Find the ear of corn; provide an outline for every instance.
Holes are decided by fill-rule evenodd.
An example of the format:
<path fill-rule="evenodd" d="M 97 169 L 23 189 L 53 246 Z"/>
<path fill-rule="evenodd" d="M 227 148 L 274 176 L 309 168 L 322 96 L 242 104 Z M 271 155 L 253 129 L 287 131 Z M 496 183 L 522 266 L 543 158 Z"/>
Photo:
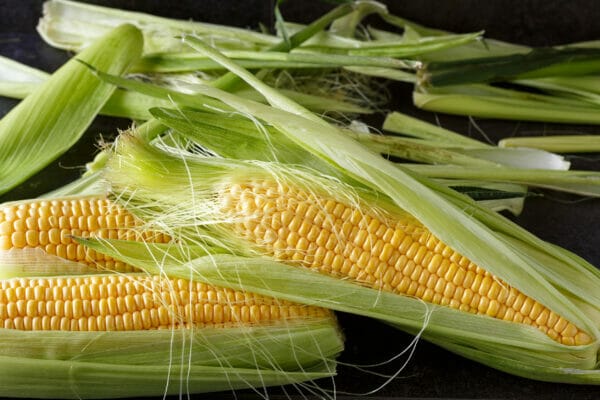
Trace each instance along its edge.
<path fill-rule="evenodd" d="M 249 102 L 209 87 L 203 87 L 199 91 L 269 124 L 312 153 L 341 171 L 341 177 L 336 181 L 320 177 L 315 171 L 273 163 L 219 159 L 174 149 L 164 152 L 126 138 L 121 139 L 108 174 L 117 195 L 128 199 L 135 212 L 186 240 L 203 241 L 212 235 L 238 254 L 228 261 L 225 256 L 201 257 L 180 268 L 171 264 L 164 269 L 170 274 L 201 270 L 203 279 L 214 279 L 223 285 L 240 286 L 290 299 L 313 302 L 381 318 L 413 332 L 424 329 L 424 337 L 468 356 L 471 348 L 474 358 L 495 367 L 526 376 L 536 365 L 542 365 L 538 379 L 586 383 L 599 383 L 596 369 L 599 333 L 597 288 L 600 278 L 597 271 L 583 261 L 538 239 L 501 217 L 478 206 L 464 197 L 395 166 L 351 140 L 338 130 L 259 82 L 250 74 L 203 46 L 196 47 L 237 73 L 264 95 L 276 108 Z M 434 237 L 448 252 L 448 260 L 469 272 L 470 266 L 483 274 L 471 289 L 473 297 L 468 305 L 473 312 L 466 312 L 454 309 L 440 300 L 434 301 L 437 283 L 429 282 L 434 274 L 410 273 L 409 285 L 423 286 L 422 293 L 401 290 L 396 294 L 388 294 L 386 284 L 402 286 L 403 275 L 397 271 L 388 278 L 386 266 L 370 265 L 380 237 L 370 238 L 370 223 L 363 227 L 366 233 L 351 239 L 352 229 L 373 213 L 386 219 L 408 216 L 413 225 L 421 227 L 425 242 L 414 249 L 394 248 L 418 265 L 427 257 L 427 240 Z M 331 279 L 297 269 L 312 286 L 324 284 L 332 299 L 321 300 L 304 284 L 294 286 L 293 268 L 274 262 L 265 269 L 281 267 L 281 274 L 263 270 L 270 278 L 247 276 L 239 270 L 257 268 L 257 263 L 245 257 L 266 256 L 293 264 L 307 263 L 306 258 L 316 258 L 320 231 L 309 226 L 305 238 L 299 235 L 305 224 L 303 215 L 310 212 L 310 206 L 290 217 L 264 225 L 261 219 L 272 217 L 279 209 L 274 206 L 262 207 L 271 196 L 292 208 L 309 199 L 318 199 L 315 209 L 325 208 L 330 198 L 350 209 L 350 233 L 344 232 L 344 224 L 334 232 L 335 220 L 329 222 L 330 239 L 323 246 L 329 251 L 341 245 L 341 267 L 337 271 L 331 263 L 329 273 L 371 285 L 370 272 L 376 284 L 361 290 L 369 301 L 359 302 L 358 288 L 348 282 L 332 283 Z M 522 323 L 529 321 L 510 318 L 506 321 L 492 317 L 497 293 L 486 298 L 487 282 L 524 295 L 518 311 L 537 321 L 542 315 L 562 317 L 578 340 L 555 340 L 554 334 Z M 262 178 L 276 183 L 277 190 L 266 191 L 264 197 L 247 194 L 225 200 L 223 194 L 234 185 L 249 189 Z M 567 282 L 572 272 L 588 279 L 582 288 L 576 289 Z M 545 258 L 550 258 L 564 269 L 544 267 Z M 205 273 L 215 261 L 219 269 L 209 276 Z M 305 193 L 299 200 L 288 196 L 288 192 Z M 455 287 L 453 275 L 442 274 L 441 282 L 451 280 Z M 376 237 L 380 226 L 389 227 L 381 222 L 372 228 Z M 229 206 L 236 208 L 232 215 L 222 212 Z M 232 234 L 236 221 L 245 226 Z M 283 241 L 282 254 L 277 253 L 278 241 Z M 437 253 L 431 252 L 428 268 Z M 448 286 L 439 283 L 443 295 Z M 430 297 L 425 296 L 427 289 L 435 293 Z M 482 354 L 491 354 L 486 362 Z M 411 237 L 410 228 L 403 236 Z M 536 304 L 536 314 L 529 314 Z M 509 369 L 507 359 L 514 362 Z"/>
<path fill-rule="evenodd" d="M 331 311 L 189 281 L 136 274 L 45 278 L 18 278 L 0 281 L 0 317 L 2 324 L 0 339 L 0 366 L 6 378 L 0 385 L 0 395 L 11 397 L 97 398 L 151 396 L 248 388 L 294 383 L 332 375 L 335 370 L 334 357 L 341 349 L 342 341 Z"/>
<path fill-rule="evenodd" d="M 24 201 L 4 204 L 1 209 L 2 276 L 18 276 L 0 282 L 0 366 L 6 378 L 0 386 L 0 395 L 9 397 L 100 398 L 151 396 L 253 388 L 290 384 L 331 376 L 335 373 L 335 356 L 342 350 L 342 340 L 332 313 L 324 309 L 187 280 L 128 273 L 131 266 L 79 244 L 76 237 L 112 239 L 160 248 L 163 260 L 181 259 L 180 247 L 173 245 L 168 237 L 154 231 L 144 230 L 142 222 L 105 198 L 79 196 L 61 199 Z M 185 255 L 193 257 L 206 255 L 208 248 L 185 246 Z M 103 269 L 120 270 L 118 275 L 97 274 Z M 210 248 L 211 253 L 219 253 L 219 248 Z M 36 366 L 36 374 L 26 373 Z"/>
<path fill-rule="evenodd" d="M 171 239 L 157 232 L 144 231 L 142 222 L 124 209 L 103 197 L 76 196 L 65 198 L 42 200 L 29 200 L 3 204 L 0 208 L 0 277 L 21 276 L 36 276 L 58 274 L 90 273 L 95 270 L 111 270 L 121 272 L 131 271 L 132 267 L 89 250 L 75 242 L 74 237 L 92 237 L 160 242 L 165 243 Z"/>

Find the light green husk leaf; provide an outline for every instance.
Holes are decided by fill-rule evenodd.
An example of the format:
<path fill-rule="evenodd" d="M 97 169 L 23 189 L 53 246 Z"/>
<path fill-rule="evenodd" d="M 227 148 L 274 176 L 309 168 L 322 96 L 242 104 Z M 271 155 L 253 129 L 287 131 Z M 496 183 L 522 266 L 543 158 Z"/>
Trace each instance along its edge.
<path fill-rule="evenodd" d="M 341 101 L 334 98 L 324 97 L 301 92 L 283 89 L 279 91 L 286 93 L 286 95 L 305 107 L 316 113 L 332 113 L 334 112 L 352 114 L 369 114 L 373 112 L 373 110 L 369 108 L 356 105 L 346 101 Z M 237 90 L 235 94 L 253 101 L 264 102 L 263 96 L 251 89 Z"/>
<path fill-rule="evenodd" d="M 419 37 L 412 40 L 406 40 L 402 37 L 395 40 L 363 40 L 336 34 L 332 29 L 314 34 L 302 47 L 302 49 L 325 54 L 329 53 L 362 56 L 406 58 L 415 58 L 422 55 L 447 49 L 454 49 L 469 43 L 473 43 L 481 38 L 483 32 L 477 32 L 462 34 L 451 34 Z M 294 34 L 305 28 L 305 25 L 287 22 L 285 26 L 286 32 Z M 385 16 L 381 11 L 378 15 Z M 361 2 L 355 2 L 357 6 Z"/>
<path fill-rule="evenodd" d="M 514 83 L 538 89 L 548 93 L 552 95 L 556 95 L 560 97 L 572 97 L 585 102 L 595 105 L 600 104 L 600 81 L 597 75 L 589 75 L 587 76 L 561 76 L 533 79 L 523 79 L 515 80 Z"/>
<path fill-rule="evenodd" d="M 342 37 L 355 37 L 357 28 L 364 18 L 372 14 L 384 15 L 388 13 L 387 7 L 383 4 L 375 1 L 363 1 L 356 2 L 357 6 L 353 12 L 333 22 L 329 30 L 332 33 Z"/>
<path fill-rule="evenodd" d="M 507 167 L 531 169 L 568 170 L 570 163 L 564 160 L 564 158 L 547 152 L 534 149 L 521 148 L 517 149 L 508 149 L 491 146 L 483 147 L 466 147 L 459 144 L 449 144 L 445 146 L 441 143 L 432 143 L 425 140 L 386 135 L 352 132 L 354 139 L 375 151 L 380 153 L 415 161 L 436 164 L 447 164 L 469 166 L 481 166 L 501 168 Z"/>
<path fill-rule="evenodd" d="M 407 115 L 399 112 L 392 112 L 387 115 L 383 125 L 383 129 L 388 131 L 397 133 L 428 141 L 428 143 L 439 143 L 444 146 L 461 145 L 466 147 L 483 148 L 487 148 L 491 146 L 479 141 L 459 134 L 447 129 Z"/>
<path fill-rule="evenodd" d="M 421 55 L 419 58 L 424 61 L 443 61 L 458 60 L 481 57 L 497 56 L 529 52 L 530 48 L 515 44 L 487 38 L 481 40 L 472 42 L 456 47 L 433 52 Z M 445 31 L 422 26 L 413 22 L 392 14 L 382 15 L 384 20 L 392 25 L 404 29 L 403 37 L 407 40 L 417 40 L 422 37 L 427 36 L 441 36 L 452 35 L 452 32 Z M 369 27 L 369 31 L 374 37 L 384 39 L 390 35 L 390 32 L 382 32 Z"/>
<path fill-rule="evenodd" d="M 355 56 L 384 57 L 407 58 L 412 58 L 433 52 L 447 49 L 451 49 L 478 40 L 481 36 L 483 32 L 477 32 L 465 34 L 459 34 L 436 37 L 425 37 L 413 42 L 365 41 L 346 38 L 338 38 L 328 32 L 324 32 L 316 35 L 303 46 L 303 49 L 321 53 L 345 54 Z"/>
<path fill-rule="evenodd" d="M 462 312 L 446 307 L 426 303 L 418 299 L 375 290 L 301 268 L 283 264 L 268 260 L 223 254 L 194 258 L 187 261 L 164 257 L 161 249 L 155 246 L 111 240 L 80 239 L 89 247 L 137 266 L 151 273 L 166 273 L 170 275 L 190 278 L 224 286 L 266 294 L 304 303 L 367 316 L 383 320 L 409 332 L 418 333 L 424 338 L 463 355 L 514 374 L 545 380 L 578 383 L 600 383 L 600 372 L 595 367 L 597 344 L 576 347 L 560 345 L 533 327 Z M 530 374 L 531 368 L 539 367 L 544 373 Z"/>
<path fill-rule="evenodd" d="M 8 397 L 51 398 L 107 398 L 161 396 L 169 394 L 183 395 L 193 393 L 221 391 L 251 388 L 263 393 L 268 386 L 294 384 L 335 375 L 335 357 L 342 349 L 341 335 L 333 319 L 306 319 L 266 325 L 197 328 L 187 329 L 120 332 L 94 332 L 22 331 L 1 329 L 0 341 L 4 344 L 0 353 L 3 382 L 0 386 L 0 395 Z M 301 392 L 304 385 L 297 385 L 297 390 Z M 305 390 L 319 390 L 310 388 L 310 382 Z"/>
<path fill-rule="evenodd" d="M 113 74 L 121 74 L 139 57 L 142 44 L 141 35 L 137 29 L 129 24 L 117 28 L 101 39 L 75 59 L 71 60 L 58 70 L 43 84 L 2 118 L 0 125 L 0 193 L 4 193 L 19 184 L 49 163 L 73 145 L 80 137 L 114 90 L 113 86 L 97 78 L 88 68 L 81 64 L 80 60 L 93 65 L 97 69 Z"/>
<path fill-rule="evenodd" d="M 386 68 L 382 67 L 368 67 L 343 67 L 347 70 L 353 72 L 362 74 L 368 76 L 376 77 L 403 82 L 412 83 L 416 83 L 416 77 L 414 73 L 405 71 L 403 70 Z"/>
<path fill-rule="evenodd" d="M 300 50 L 288 53 L 271 51 L 267 52 L 253 51 L 227 51 L 223 53 L 228 57 L 234 59 L 241 65 L 248 69 L 259 68 L 283 68 L 287 69 L 304 68 L 336 68 L 348 66 L 375 67 L 392 69 L 409 67 L 404 61 L 386 57 L 369 57 L 332 54 L 321 54 Z M 135 72 L 182 72 L 202 70 L 224 70 L 225 68 L 207 57 L 194 52 L 186 52 L 184 53 L 158 53 L 145 56 L 131 69 Z"/>
<path fill-rule="evenodd" d="M 244 29 L 212 24 L 190 21 L 176 20 L 140 13 L 65 0 L 49 0 L 44 5 L 44 16 L 39 22 L 38 31 L 45 41 L 53 46 L 67 50 L 80 51 L 91 43 L 97 38 L 114 27 L 126 23 L 130 23 L 140 28 L 144 35 L 144 53 L 161 52 L 169 50 L 177 51 L 182 49 L 181 41 L 177 37 L 183 33 L 192 33 L 210 38 L 216 43 L 220 43 L 225 47 L 230 46 L 252 50 L 279 43 L 279 38 Z"/>
<path fill-rule="evenodd" d="M 23 99 L 38 89 L 51 75 L 40 70 L 7 58 L 0 57 L 0 95 L 17 99 Z M 168 107 L 174 105 L 169 101 L 142 95 L 138 93 L 125 91 L 116 88 L 98 113 L 110 116 L 129 118 L 135 120 L 145 120 L 150 118 L 148 109 L 154 107 Z"/>
<path fill-rule="evenodd" d="M 528 186 L 556 190 L 585 196 L 600 197 L 600 171 L 584 171 L 574 170 L 566 171 L 556 170 L 526 169 L 506 167 L 499 168 L 482 166 L 475 169 L 458 165 L 429 165 L 403 164 L 404 167 L 430 178 L 463 179 L 476 179 L 495 182 L 508 182 L 527 185 Z"/>
<path fill-rule="evenodd" d="M 600 136 L 596 135 L 554 135 L 550 136 L 528 137 L 514 137 L 502 139 L 497 145 L 508 148 L 513 147 L 519 148 L 526 147 L 561 153 L 581 153 L 600 152 Z"/>
<path fill-rule="evenodd" d="M 425 88 L 418 85 L 413 93 L 413 103 L 418 107 L 430 111 L 461 115 L 469 115 L 474 117 L 564 123 L 600 124 L 600 118 L 597 107 L 587 101 L 570 98 L 546 95 L 541 95 L 483 85 L 482 84 L 451 86 L 439 88 Z"/>

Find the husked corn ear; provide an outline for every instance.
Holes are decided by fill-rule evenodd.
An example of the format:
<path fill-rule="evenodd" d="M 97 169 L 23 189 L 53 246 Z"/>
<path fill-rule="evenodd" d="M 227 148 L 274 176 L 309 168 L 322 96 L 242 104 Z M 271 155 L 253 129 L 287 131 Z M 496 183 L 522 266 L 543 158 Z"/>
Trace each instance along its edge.
<path fill-rule="evenodd" d="M 244 184 L 232 184 L 221 193 L 221 211 L 231 220 L 234 231 L 268 254 L 279 260 L 295 263 L 335 276 L 352 278 L 356 281 L 374 288 L 416 297 L 425 301 L 464 311 L 537 327 L 553 339 L 567 345 L 589 344 L 593 338 L 559 315 L 486 271 L 444 244 L 413 217 L 397 219 L 376 214 L 354 205 L 345 204 L 332 198 L 320 198 L 309 192 L 271 181 L 252 181 Z"/>
<path fill-rule="evenodd" d="M 197 282 L 153 276 L 115 274 L 83 277 L 53 278 L 17 278 L 0 281 L 0 326 L 6 329 L 35 330 L 100 331 L 144 330 L 179 327 L 226 326 L 238 323 L 266 323 L 301 317 L 321 317 L 330 316 L 330 311 L 316 307 L 300 305 L 286 301 L 277 300 L 260 295 L 220 288 Z"/>
<path fill-rule="evenodd" d="M 141 222 L 121 207 L 104 198 L 93 198 L 87 197 L 75 199 L 38 200 L 0 207 L 0 250 L 39 248 L 51 255 L 55 255 L 68 260 L 106 269 L 122 272 L 128 272 L 134 269 L 126 264 L 84 247 L 73 240 L 71 236 L 132 240 L 140 240 L 165 243 L 169 241 L 168 237 L 160 233 L 140 230 Z"/>

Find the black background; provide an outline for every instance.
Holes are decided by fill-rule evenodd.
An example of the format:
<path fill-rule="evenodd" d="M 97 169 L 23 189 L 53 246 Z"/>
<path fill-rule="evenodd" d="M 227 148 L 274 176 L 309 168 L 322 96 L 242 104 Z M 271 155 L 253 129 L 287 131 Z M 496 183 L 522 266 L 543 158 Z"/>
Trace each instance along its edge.
<path fill-rule="evenodd" d="M 578 41 L 600 39 L 600 1 L 537 0 L 518 1 L 432 0 L 414 1 L 384 0 L 393 13 L 429 26 L 459 32 L 485 30 L 488 37 L 535 46 L 546 46 Z M 538 382 L 512 376 L 482 366 L 424 342 L 420 342 L 411 360 L 395 380 L 367 398 L 378 398 L 593 399 L 600 398 L 600 389 L 595 387 Z M 598 229 L 600 222 L 599 201 L 539 191 L 527 201 L 524 213 L 514 220 L 541 237 L 575 252 L 595 265 L 600 265 L 600 255 Z M 273 0 L 215 1 L 102 0 L 86 2 L 133 10 L 143 11 L 170 17 L 255 28 L 261 22 L 268 26 L 273 26 Z M 0 0 L 0 54 L 51 72 L 69 57 L 65 52 L 53 49 L 43 43 L 34 30 L 43 4 L 40 0 Z M 0 197 L 0 201 L 32 197 L 59 186 L 78 176 L 81 167 L 93 155 L 98 137 L 113 137 L 118 128 L 127 128 L 129 121 L 99 117 L 78 144 L 60 159 L 12 192 Z M 413 338 L 383 324 L 363 318 L 341 314 L 340 319 L 347 339 L 342 361 L 351 364 L 371 364 L 383 362 L 404 349 Z M 476 120 L 477 124 L 493 142 L 502 137 L 517 135 L 541 135 L 547 133 L 597 133 L 597 127 L 485 120 Z M 389 88 L 393 98 L 388 109 L 401 111 L 477 138 L 483 138 L 467 118 L 432 114 L 415 109 L 410 100 L 411 87 L 395 82 Z M 354 398 L 355 394 L 369 392 L 384 383 L 384 379 L 341 365 L 335 382 L 339 398 Z M 282 13 L 288 21 L 309 22 L 333 6 L 324 2 L 291 0 L 282 5 Z M 569 157 L 575 168 L 600 169 L 600 158 L 592 153 Z M 402 366 L 405 357 L 381 367 L 368 370 L 389 374 L 395 372 Z M 0 97 L 0 115 L 4 115 L 16 102 Z M 232 398 L 233 392 L 214 395 L 198 395 L 193 398 Z M 270 396 L 284 399 L 288 394 L 278 389 L 269 389 Z M 256 398 L 252 392 L 238 392 L 238 398 Z M 381 124 L 381 115 L 367 119 L 376 126 Z M 297 390 L 291 388 L 288 395 L 301 398 Z M 323 381 L 322 386 L 330 386 L 330 382 Z"/>

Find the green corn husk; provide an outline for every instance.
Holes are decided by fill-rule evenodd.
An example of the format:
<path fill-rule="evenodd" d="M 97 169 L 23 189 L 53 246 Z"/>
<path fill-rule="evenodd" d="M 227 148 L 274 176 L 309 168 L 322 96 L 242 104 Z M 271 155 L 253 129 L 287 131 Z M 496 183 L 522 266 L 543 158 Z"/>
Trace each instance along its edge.
<path fill-rule="evenodd" d="M 240 324 L 206 327 L 136 331 L 24 331 L 0 328 L 0 365 L 4 378 L 0 386 L 0 395 L 4 397 L 90 399 L 179 395 L 240 389 L 252 389 L 259 393 L 268 393 L 267 387 L 294 384 L 298 392 L 319 393 L 320 389 L 309 381 L 335 376 L 335 357 L 343 348 L 341 334 L 334 317 L 307 317 L 268 323 Z"/>
<path fill-rule="evenodd" d="M 242 116 L 234 114 L 215 115 L 210 113 L 187 110 L 152 109 L 150 111 L 155 118 L 178 134 L 195 143 L 200 144 L 220 156 L 241 159 L 254 159 L 310 166 L 315 169 L 336 177 L 336 171 L 300 147 L 296 146 L 278 131 L 268 126 L 259 126 L 254 122 Z M 447 186 L 452 187 L 497 211 L 506 209 L 518 215 L 522 210 L 527 188 L 521 185 L 497 184 L 475 180 L 463 180 L 453 179 L 442 182 Z M 352 138 L 358 136 L 358 140 L 368 148 L 385 154 L 404 155 L 414 160 L 437 161 L 444 160 L 459 164 L 463 161 L 468 165 L 489 165 L 490 162 L 452 152 L 445 158 L 445 150 L 435 148 L 430 151 L 434 154 L 430 158 L 425 151 L 427 145 L 408 143 L 408 148 L 401 149 L 402 153 L 391 151 L 388 139 L 397 139 L 384 136 L 347 132 Z M 273 141 L 286 144 L 275 147 L 271 145 Z M 265 131 L 268 132 L 269 139 L 265 140 Z M 361 141 L 361 135 L 365 140 Z"/>
<path fill-rule="evenodd" d="M 456 156 L 463 156 L 488 162 L 488 166 L 494 164 L 499 167 L 506 166 L 529 169 L 568 170 L 570 166 L 569 162 L 565 161 L 564 157 L 544 151 L 533 149 L 520 149 L 516 151 L 508 152 L 495 146 L 469 138 L 441 127 L 405 115 L 398 112 L 389 113 L 384 122 L 383 129 L 410 137 L 402 139 L 451 152 Z M 389 145 L 393 147 L 396 136 L 387 139 Z"/>
<path fill-rule="evenodd" d="M 97 78 L 79 59 L 107 73 L 121 74 L 140 56 L 142 41 L 141 35 L 137 29 L 130 25 L 124 25 L 115 29 L 62 67 L 23 101 L 2 118 L 0 125 L 0 194 L 8 191 L 38 171 L 68 149 L 79 139 L 115 88 Z"/>
<path fill-rule="evenodd" d="M 589 171 L 565 171 L 570 165 L 563 158 L 553 154 L 532 149 L 502 149 L 460 136 L 463 140 L 453 140 L 456 134 L 411 118 L 394 113 L 384 125 L 387 129 L 413 133 L 427 139 L 414 139 L 346 131 L 348 135 L 373 151 L 416 161 L 438 164 L 430 167 L 417 165 L 406 165 L 407 168 L 419 171 L 433 178 L 468 179 L 472 181 L 470 186 L 475 186 L 475 182 L 506 182 L 556 190 L 588 196 L 600 196 L 600 188 L 597 173 Z M 221 156 L 248 159 L 275 160 L 292 164 L 301 163 L 332 175 L 337 174 L 327 164 L 320 162 L 311 154 L 289 142 L 277 149 L 273 149 L 271 141 L 280 142 L 287 139 L 269 126 L 263 127 L 273 139 L 264 141 L 264 134 L 255 123 L 238 115 L 213 115 L 209 113 L 183 110 L 151 109 L 151 114 L 163 123 L 189 139 L 203 145 Z M 456 187 L 452 182 L 447 180 L 447 185 Z M 399 127 L 400 118 L 406 123 Z M 441 136 L 434 136 L 438 130 Z"/>
<path fill-rule="evenodd" d="M 514 137 L 502 139 L 498 144 L 500 147 L 511 148 L 519 148 L 523 147 L 532 148 L 561 153 L 588 153 L 600 151 L 600 136 L 596 135 L 550 135 L 552 136 L 528 137 Z"/>
<path fill-rule="evenodd" d="M 541 48 L 533 49 L 527 53 L 493 57 L 472 58 L 447 62 L 433 62 L 424 65 L 419 73 L 423 84 L 434 86 L 441 86 L 504 81 L 561 76 L 572 76 L 585 75 L 597 73 L 600 68 L 600 50 L 595 48 L 567 47 L 565 48 Z"/>
<path fill-rule="evenodd" d="M 50 75 L 42 71 L 0 56 L 0 95 L 18 99 L 23 99 L 35 91 Z M 164 100 L 134 92 L 116 89 L 103 106 L 99 113 L 103 115 L 127 118 L 138 121 L 148 120 L 151 116 L 147 110 L 154 107 L 170 107 L 174 104 L 167 99 Z M 352 103 L 350 99 L 339 100 L 335 98 L 318 95 L 313 95 L 293 90 L 281 89 L 289 96 L 315 112 L 331 112 L 354 114 L 365 114 L 373 112 L 370 107 Z M 243 97 L 260 101 L 264 101 L 260 95 L 251 89 L 246 89 L 235 92 Z M 178 77 L 171 82 L 165 82 L 166 86 L 178 86 Z"/>
<path fill-rule="evenodd" d="M 474 117 L 564 123 L 600 124 L 597 107 L 589 102 L 578 98 L 563 97 L 537 94 L 479 84 L 472 85 L 461 85 L 436 88 L 427 88 L 417 85 L 413 93 L 413 102 L 416 106 L 425 110 L 460 115 L 469 115 Z"/>
<path fill-rule="evenodd" d="M 597 369 L 600 331 L 600 299 L 597 294 L 600 277 L 598 270 L 581 259 L 539 239 L 497 214 L 479 206 L 467 198 L 387 161 L 363 147 L 341 131 L 285 98 L 206 46 L 194 41 L 196 48 L 226 66 L 264 95 L 274 107 L 253 103 L 209 87 L 199 88 L 198 92 L 219 99 L 229 106 L 271 126 L 287 138 L 281 143 L 272 141 L 274 150 L 288 141 L 308 152 L 337 172 L 335 181 L 308 167 L 268 161 L 223 159 L 167 147 L 163 150 L 125 136 L 118 141 L 115 157 L 109 160 L 108 178 L 117 197 L 126 201 L 130 210 L 185 240 L 196 242 L 215 241 L 234 252 L 176 261 L 163 260 L 150 247 L 127 249 L 112 241 L 108 246 L 96 242 L 96 248 L 150 271 L 161 271 L 174 275 L 193 273 L 195 278 L 232 287 L 242 287 L 256 292 L 379 318 L 414 333 L 423 331 L 422 336 L 451 350 L 496 368 L 515 374 L 541 380 L 594 384 L 600 383 L 600 373 Z M 269 176 L 321 192 L 352 199 L 399 213 L 410 213 L 446 244 L 504 281 L 563 316 L 591 335 L 592 343 L 579 346 L 566 346 L 554 341 L 535 328 L 462 312 L 404 296 L 387 293 L 260 257 L 256 258 L 241 238 L 232 237 L 221 225 L 213 204 L 216 187 L 224 182 Z"/>
<path fill-rule="evenodd" d="M 147 14 L 116 9 L 66 0 L 52 0 L 44 3 L 44 16 L 39 22 L 38 31 L 44 40 L 54 46 L 67 50 L 80 51 L 100 36 L 114 27 L 126 23 L 134 24 L 144 32 L 144 53 L 159 52 L 169 50 L 178 51 L 185 48 L 177 37 L 183 33 L 191 33 L 210 37 L 226 47 L 231 46 L 240 47 L 250 50 L 260 49 L 278 43 L 279 39 L 273 36 L 238 28 L 190 21 L 168 19 Z"/>
<path fill-rule="evenodd" d="M 421 30 L 422 35 L 405 38 L 401 36 L 386 40 L 363 40 L 355 39 L 358 24 L 368 15 L 376 14 L 389 21 L 398 22 L 387 11 L 386 6 L 375 1 L 360 1 L 348 2 L 339 7 L 328 17 L 318 22 L 319 28 L 284 22 L 278 9 L 276 13 L 277 20 L 278 36 L 232 27 L 198 22 L 169 19 L 146 14 L 64 0 L 50 0 L 45 3 L 44 16 L 39 22 L 38 31 L 45 41 L 52 46 L 68 50 L 79 51 L 87 46 L 93 39 L 114 26 L 124 23 L 134 24 L 143 31 L 145 41 L 144 50 L 145 54 L 160 53 L 178 53 L 187 48 L 176 38 L 183 34 L 192 34 L 209 41 L 221 50 L 260 52 L 268 49 L 289 51 L 307 41 L 303 48 L 314 50 L 309 57 L 317 57 L 320 61 L 325 62 L 327 53 L 337 53 L 351 55 L 360 55 L 363 63 L 367 55 L 388 55 L 396 57 L 405 57 L 440 51 L 470 44 L 481 37 L 481 32 L 465 34 L 455 34 Z M 321 32 L 325 27 L 331 23 L 331 29 Z M 300 36 L 295 35 L 304 30 Z M 486 48 L 481 45 L 475 48 Z"/>

